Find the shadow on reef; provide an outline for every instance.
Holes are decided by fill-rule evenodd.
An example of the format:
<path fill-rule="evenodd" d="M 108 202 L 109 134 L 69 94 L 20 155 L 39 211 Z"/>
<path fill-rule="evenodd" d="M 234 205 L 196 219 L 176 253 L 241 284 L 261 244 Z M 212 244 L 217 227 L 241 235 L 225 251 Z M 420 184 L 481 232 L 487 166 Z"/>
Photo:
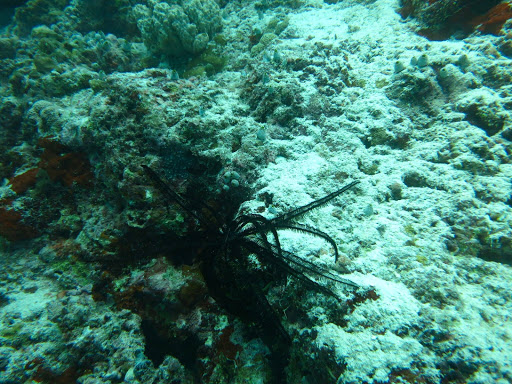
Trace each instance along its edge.
<path fill-rule="evenodd" d="M 341 278 L 282 249 L 277 230 L 282 229 L 290 229 L 322 238 L 332 245 L 337 259 L 338 253 L 336 244 L 330 236 L 318 229 L 295 223 L 295 219 L 335 198 L 359 183 L 355 181 L 338 190 L 313 202 L 271 219 L 258 214 L 236 214 L 239 204 L 231 205 L 227 215 L 220 216 L 218 210 L 200 200 L 185 199 L 166 184 L 151 168 L 143 166 L 147 174 L 166 197 L 169 203 L 176 203 L 198 222 L 201 235 L 195 245 L 199 246 L 197 254 L 202 275 L 207 285 L 209 294 L 227 310 L 247 322 L 257 324 L 261 329 L 262 338 L 272 353 L 272 372 L 276 383 L 285 382 L 284 368 L 288 362 L 291 339 L 265 295 L 266 286 L 276 282 L 284 284 L 288 275 L 293 277 L 312 290 L 337 298 L 333 291 L 309 278 L 307 273 L 357 288 L 355 283 Z M 272 241 L 267 238 L 271 233 Z M 258 260 L 255 264 L 254 257 Z"/>
<path fill-rule="evenodd" d="M 199 167 L 193 180 L 188 179 L 186 187 L 168 184 L 152 168 L 141 166 L 146 178 L 154 187 L 155 200 L 171 211 L 176 205 L 185 215 L 181 229 L 168 231 L 145 229 L 133 229 L 120 242 L 115 260 L 104 264 L 103 278 L 93 289 L 96 300 L 106 300 L 111 294 L 120 308 L 127 308 L 139 314 L 143 320 L 142 327 L 146 340 L 146 355 L 156 367 L 169 355 L 176 357 L 193 377 L 192 382 L 207 382 L 214 368 L 203 362 L 209 359 L 216 361 L 216 366 L 221 365 L 219 356 L 214 356 L 201 337 L 204 327 L 214 328 L 215 321 L 227 311 L 235 325 L 226 326 L 214 340 L 224 365 L 235 371 L 243 347 L 232 340 L 238 320 L 250 326 L 243 331 L 243 339 L 260 339 L 270 352 L 266 365 L 270 367 L 266 383 L 287 383 L 287 366 L 292 359 L 293 363 L 288 370 L 299 370 L 299 377 L 319 375 L 311 373 L 313 363 L 297 362 L 298 357 L 291 355 L 292 345 L 304 336 L 292 338 L 281 322 L 282 313 L 268 297 L 270 291 L 276 287 L 283 290 L 289 277 L 298 282 L 301 298 L 309 291 L 320 293 L 331 300 L 332 307 L 346 314 L 349 305 L 340 306 L 339 299 L 327 284 L 339 283 L 357 288 L 355 283 L 340 277 L 325 269 L 296 256 L 281 248 L 278 230 L 286 229 L 322 238 L 331 245 L 337 259 L 338 253 L 336 244 L 330 236 L 318 229 L 297 223 L 296 220 L 308 212 L 332 200 L 359 183 L 355 181 L 332 193 L 311 203 L 270 219 L 258 214 L 239 213 L 240 204 L 247 199 L 249 191 L 241 187 L 234 191 L 210 191 L 221 168 L 210 162 L 210 167 Z M 123 291 L 113 289 L 112 274 L 119 276 L 129 264 L 146 262 L 157 258 L 155 265 L 143 268 L 148 281 L 152 275 L 168 270 L 169 264 L 188 279 L 177 294 L 177 299 L 172 299 L 169 294 L 149 289 L 142 279 Z M 195 329 L 189 325 L 181 329 L 175 325 L 184 317 L 191 324 L 201 318 Z M 296 309 L 298 317 L 308 317 Z M 290 308 L 287 316 L 293 317 Z M 224 376 L 234 378 L 234 373 Z M 315 369 L 322 370 L 324 366 Z"/>

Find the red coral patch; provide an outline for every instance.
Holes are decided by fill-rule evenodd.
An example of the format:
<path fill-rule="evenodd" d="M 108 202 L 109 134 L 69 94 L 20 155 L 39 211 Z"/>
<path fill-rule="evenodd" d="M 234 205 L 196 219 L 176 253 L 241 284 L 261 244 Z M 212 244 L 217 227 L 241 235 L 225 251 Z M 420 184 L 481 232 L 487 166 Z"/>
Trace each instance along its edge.
<path fill-rule="evenodd" d="M 7 207 L 12 203 L 8 200 L 0 201 L 0 235 L 10 241 L 19 241 L 31 239 L 36 237 L 40 234 L 35 229 L 23 223 L 21 214 L 12 208 Z"/>
<path fill-rule="evenodd" d="M 35 185 L 36 181 L 36 177 L 39 171 L 39 168 L 33 168 L 19 175 L 13 177 L 9 179 L 10 187 L 16 194 L 22 194 L 31 187 Z"/>
<path fill-rule="evenodd" d="M 82 153 L 72 152 L 65 146 L 56 141 L 46 137 L 39 140 L 38 145 L 45 149 L 39 162 L 39 166 L 46 171 L 52 181 L 59 181 L 68 187 L 77 184 L 86 187 L 90 186 L 93 175 L 90 168 L 90 164 L 86 155 Z"/>
<path fill-rule="evenodd" d="M 231 341 L 231 336 L 235 329 L 231 326 L 227 326 L 229 327 L 224 328 L 220 336 L 216 345 L 219 352 L 220 352 L 227 358 L 231 360 L 235 360 L 238 354 L 242 351 L 242 347 L 240 345 L 236 344 Z"/>

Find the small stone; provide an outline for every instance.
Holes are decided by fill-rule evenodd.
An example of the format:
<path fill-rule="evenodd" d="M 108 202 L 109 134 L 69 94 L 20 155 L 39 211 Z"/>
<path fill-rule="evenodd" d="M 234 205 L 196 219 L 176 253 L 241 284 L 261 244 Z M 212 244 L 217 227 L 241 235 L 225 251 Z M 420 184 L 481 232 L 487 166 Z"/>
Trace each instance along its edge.
<path fill-rule="evenodd" d="M 369 204 L 364 208 L 363 212 L 364 216 L 368 217 L 372 216 L 374 212 L 373 207 L 371 204 Z"/>

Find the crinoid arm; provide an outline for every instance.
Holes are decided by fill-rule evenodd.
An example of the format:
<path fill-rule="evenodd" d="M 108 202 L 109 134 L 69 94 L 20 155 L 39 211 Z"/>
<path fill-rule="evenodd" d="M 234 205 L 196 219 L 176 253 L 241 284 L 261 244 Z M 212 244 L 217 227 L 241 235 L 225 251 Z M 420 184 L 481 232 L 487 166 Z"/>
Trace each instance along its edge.
<path fill-rule="evenodd" d="M 162 180 L 158 174 L 149 167 L 145 165 L 141 165 L 141 166 L 145 172 L 160 191 L 163 192 L 167 199 L 180 205 L 183 209 L 187 210 L 187 204 L 185 199 L 181 195 L 176 192 L 166 183 Z"/>
<path fill-rule="evenodd" d="M 312 227 L 302 224 L 299 223 L 295 224 L 288 224 L 290 225 L 283 224 L 277 227 L 277 229 L 287 229 L 292 230 L 298 232 L 307 233 L 321 238 L 330 243 L 334 250 L 335 256 L 335 261 L 337 261 L 339 257 L 339 252 L 336 243 L 333 238 L 326 233 L 322 231 Z"/>
<path fill-rule="evenodd" d="M 280 257 L 275 253 L 256 241 L 247 240 L 243 242 L 243 247 L 262 258 L 267 263 L 280 270 L 285 272 L 302 283 L 309 289 L 325 294 L 326 296 L 337 297 L 331 290 L 323 286 L 312 280 L 298 269 L 291 266 L 284 258 Z"/>
<path fill-rule="evenodd" d="M 259 214 L 245 214 L 237 217 L 234 221 L 235 225 L 234 232 L 238 238 L 247 237 L 253 235 L 257 235 L 267 248 L 272 247 L 267 238 L 267 233 L 271 232 L 274 239 L 274 245 L 279 255 L 281 255 L 281 248 L 277 228 L 272 224 L 270 220 Z"/>
<path fill-rule="evenodd" d="M 348 279 L 343 278 L 338 276 L 327 269 L 295 255 L 292 253 L 287 251 L 283 251 L 283 258 L 291 265 L 295 268 L 304 272 L 305 273 L 309 273 L 320 278 L 326 279 L 334 282 L 339 283 L 353 287 L 358 288 L 359 285 Z"/>
<path fill-rule="evenodd" d="M 325 268 L 314 264 L 287 251 L 281 249 L 281 255 L 278 255 L 276 247 L 273 244 L 269 250 L 266 243 L 262 244 L 259 240 L 245 239 L 242 246 L 251 252 L 263 258 L 265 262 L 287 273 L 301 282 L 308 288 L 332 297 L 338 298 L 336 294 L 328 288 L 311 279 L 307 274 L 320 278 L 347 285 L 354 287 L 360 287 L 357 284 L 347 279 L 342 278 L 334 274 Z"/>
<path fill-rule="evenodd" d="M 177 203 L 184 211 L 192 216 L 201 224 L 205 225 L 205 218 L 197 212 L 203 209 L 207 210 L 210 215 L 218 222 L 221 222 L 217 215 L 213 210 L 213 209 L 206 204 L 200 201 L 190 201 L 186 199 L 178 193 L 173 190 L 166 182 L 162 180 L 160 176 L 148 166 L 143 165 L 141 166 L 157 188 L 165 197 L 169 203 Z"/>
<path fill-rule="evenodd" d="M 356 180 L 346 185 L 340 189 L 325 196 L 301 207 L 299 207 L 291 211 L 278 216 L 272 219 L 271 221 L 276 227 L 280 227 L 288 223 L 292 220 L 296 219 L 302 216 L 306 213 L 325 204 L 338 196 L 344 192 L 358 184 L 360 181 Z"/>

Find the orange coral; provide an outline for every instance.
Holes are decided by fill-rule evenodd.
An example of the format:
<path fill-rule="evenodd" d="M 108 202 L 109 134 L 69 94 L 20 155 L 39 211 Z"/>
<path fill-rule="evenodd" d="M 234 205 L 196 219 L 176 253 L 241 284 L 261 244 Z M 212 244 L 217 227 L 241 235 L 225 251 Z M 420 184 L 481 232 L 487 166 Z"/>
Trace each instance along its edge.
<path fill-rule="evenodd" d="M 418 0 L 401 0 L 401 6 L 397 12 L 404 18 L 411 16 L 416 17 L 423 21 L 424 27 L 418 31 L 419 34 L 426 37 L 431 40 L 443 40 L 448 38 L 455 33 L 461 33 L 468 34 L 477 29 L 483 33 L 498 35 L 506 21 L 512 18 L 511 1 L 503 2 L 499 0 L 476 1 L 472 0 L 430 0 L 426 1 Z"/>
<path fill-rule="evenodd" d="M 14 176 L 9 180 L 11 189 L 18 194 L 22 194 L 31 187 L 35 185 L 37 175 L 40 169 L 45 170 L 52 181 L 59 181 L 69 187 L 76 184 L 86 187 L 90 186 L 93 177 L 87 157 L 84 153 L 72 152 L 66 147 L 51 137 L 43 137 L 38 140 L 38 146 L 44 149 L 38 164 L 39 168 L 33 168 L 21 174 Z"/>
<path fill-rule="evenodd" d="M 476 18 L 471 21 L 474 26 L 478 26 L 478 30 L 484 33 L 489 33 L 495 35 L 499 35 L 502 28 L 506 21 L 512 18 L 512 8 L 510 2 L 506 2 L 497 5 L 492 8 L 484 15 Z"/>
<path fill-rule="evenodd" d="M 39 171 L 39 168 L 33 168 L 19 175 L 13 177 L 9 179 L 10 187 L 16 194 L 22 194 L 36 183 L 36 177 Z"/>

